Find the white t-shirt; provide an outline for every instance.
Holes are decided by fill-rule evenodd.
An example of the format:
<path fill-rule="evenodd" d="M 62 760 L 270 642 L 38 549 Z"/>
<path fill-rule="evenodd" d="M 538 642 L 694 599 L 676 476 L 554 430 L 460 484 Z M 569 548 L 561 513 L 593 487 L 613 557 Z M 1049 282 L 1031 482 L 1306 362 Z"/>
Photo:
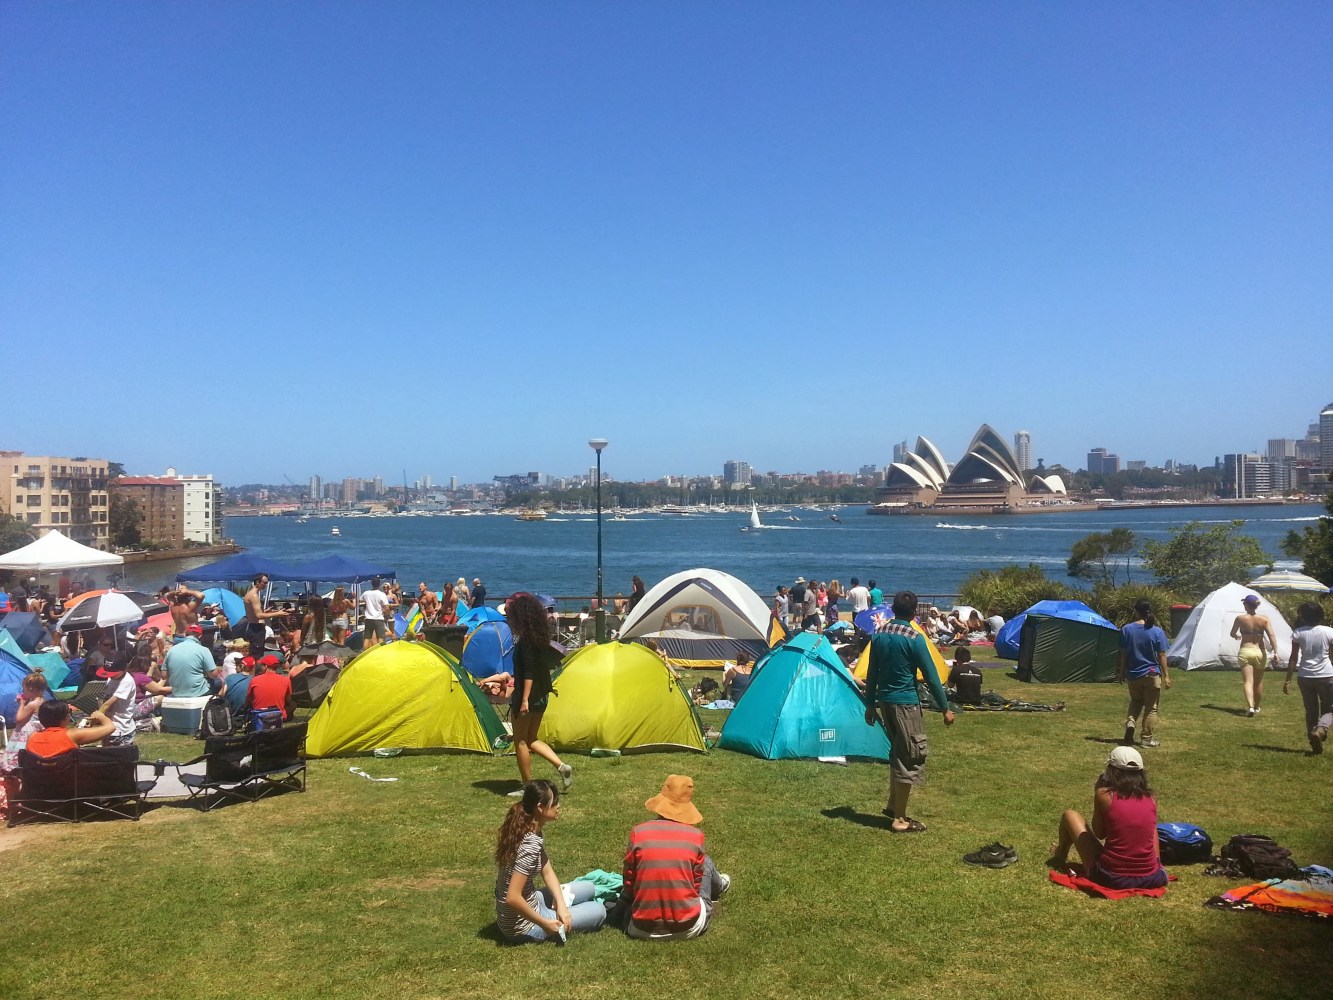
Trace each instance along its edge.
<path fill-rule="evenodd" d="M 862 585 L 857 585 L 848 592 L 848 596 L 851 602 L 852 608 L 854 614 L 868 609 L 869 605 L 869 592 L 867 588 Z"/>
<path fill-rule="evenodd" d="M 132 676 L 127 671 L 116 685 L 114 695 L 115 700 L 106 713 L 114 725 L 114 735 L 120 736 L 135 733 L 135 724 L 133 717 L 133 711 L 136 700 L 137 686 Z"/>
<path fill-rule="evenodd" d="M 1333 664 L 1330 660 L 1330 646 L 1333 641 L 1333 627 L 1323 625 L 1298 627 L 1292 634 L 1292 645 L 1299 650 L 1298 678 L 1320 678 L 1333 677 Z"/>
<path fill-rule="evenodd" d="M 361 599 L 366 610 L 365 619 L 370 620 L 376 620 L 381 621 L 385 620 L 385 610 L 390 602 L 389 596 L 379 589 L 372 589 L 365 592 Z"/>
<path fill-rule="evenodd" d="M 225 678 L 233 675 L 237 673 L 243 656 L 239 651 L 227 652 L 224 657 L 222 667 L 222 677 Z"/>

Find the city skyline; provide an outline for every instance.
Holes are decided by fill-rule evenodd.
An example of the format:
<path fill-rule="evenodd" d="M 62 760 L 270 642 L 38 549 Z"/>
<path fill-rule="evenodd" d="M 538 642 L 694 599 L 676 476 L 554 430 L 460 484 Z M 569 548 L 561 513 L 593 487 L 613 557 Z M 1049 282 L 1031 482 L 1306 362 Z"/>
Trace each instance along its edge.
<path fill-rule="evenodd" d="M 6 51 L 0 190 L 0 325 L 10 342 L 59 356 L 61 394 L 2 445 L 36 454 L 106 456 L 144 474 L 174 465 L 237 482 L 380 474 L 471 481 L 530 468 L 586 469 L 588 436 L 607 436 L 606 467 L 627 480 L 704 472 L 738 456 L 756 469 L 851 470 L 890 463 L 892 443 L 925 431 L 951 457 L 979 424 L 1032 433 L 1032 458 L 1076 469 L 1093 446 L 1132 460 L 1202 463 L 1299 433 L 1326 399 L 1296 398 L 1292 383 L 1332 386 L 1333 261 L 1333 94 L 1326 85 L 1333 16 L 1329 5 L 1104 8 L 827 5 L 813 18 L 805 5 L 369 6 L 337 1 L 311 5 L 88 5 L 0 4 Z"/>

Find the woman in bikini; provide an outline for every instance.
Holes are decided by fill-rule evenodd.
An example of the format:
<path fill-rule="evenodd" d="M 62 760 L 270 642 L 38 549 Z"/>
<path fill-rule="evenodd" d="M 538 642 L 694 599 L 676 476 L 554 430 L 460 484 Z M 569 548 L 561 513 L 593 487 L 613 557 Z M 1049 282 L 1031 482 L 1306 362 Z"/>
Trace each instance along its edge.
<path fill-rule="evenodd" d="M 1261 711 L 1264 673 L 1271 658 L 1275 670 L 1277 665 L 1277 647 L 1273 629 L 1268 617 L 1256 613 L 1261 599 L 1256 595 L 1250 593 L 1242 600 L 1246 611 L 1235 618 L 1230 634 L 1232 638 L 1240 640 L 1240 658 L 1244 696 L 1247 704 L 1246 717 L 1253 717 Z M 1265 637 L 1268 644 L 1268 654 L 1264 648 Z"/>

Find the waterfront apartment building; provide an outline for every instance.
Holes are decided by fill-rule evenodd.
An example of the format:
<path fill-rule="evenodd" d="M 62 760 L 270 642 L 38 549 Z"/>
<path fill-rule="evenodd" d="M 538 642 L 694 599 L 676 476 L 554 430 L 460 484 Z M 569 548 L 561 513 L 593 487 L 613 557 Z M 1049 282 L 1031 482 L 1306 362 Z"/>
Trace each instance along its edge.
<path fill-rule="evenodd" d="M 82 544 L 105 550 L 109 548 L 109 523 L 108 460 L 82 457 L 29 456 L 20 451 L 0 451 L 0 511 L 15 515 L 26 522 L 30 531 L 39 538 L 54 528 Z"/>
<path fill-rule="evenodd" d="M 1223 456 L 1222 468 L 1223 472 L 1220 488 L 1223 496 L 1236 499 L 1247 499 L 1259 497 L 1281 496 L 1291 488 L 1291 467 L 1288 461 L 1276 462 L 1268 461 L 1256 453 L 1233 453 Z"/>
<path fill-rule="evenodd" d="M 736 460 L 729 460 L 724 463 L 723 472 L 723 479 L 727 486 L 750 486 L 752 481 L 752 469 L 748 462 Z"/>
<path fill-rule="evenodd" d="M 222 487 L 210 475 L 182 475 L 169 467 L 164 476 L 147 476 L 121 477 L 111 482 L 110 491 L 135 502 L 140 515 L 140 538 L 143 543 L 179 548 L 187 544 L 216 545 L 222 541 Z"/>
<path fill-rule="evenodd" d="M 1330 480 L 1333 481 L 1333 403 L 1329 403 L 1321 412 L 1319 418 L 1320 465 Z"/>

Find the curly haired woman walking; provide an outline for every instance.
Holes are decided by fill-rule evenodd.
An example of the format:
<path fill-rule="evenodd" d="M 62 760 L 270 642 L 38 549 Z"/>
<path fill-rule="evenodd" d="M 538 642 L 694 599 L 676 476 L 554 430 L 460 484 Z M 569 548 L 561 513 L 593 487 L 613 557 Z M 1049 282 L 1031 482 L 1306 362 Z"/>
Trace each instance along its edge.
<path fill-rule="evenodd" d="M 516 641 L 514 649 L 515 687 L 511 702 L 511 716 L 515 751 L 521 780 L 526 787 L 532 780 L 530 756 L 534 753 L 548 761 L 556 768 L 566 789 L 572 784 L 573 770 L 550 746 L 538 739 L 541 720 L 546 710 L 551 689 L 551 669 L 553 661 L 558 663 L 559 655 L 553 647 L 550 620 L 541 604 L 531 593 L 518 593 L 507 601 L 506 619 Z M 520 790 L 509 794 L 516 796 L 524 793 Z"/>

